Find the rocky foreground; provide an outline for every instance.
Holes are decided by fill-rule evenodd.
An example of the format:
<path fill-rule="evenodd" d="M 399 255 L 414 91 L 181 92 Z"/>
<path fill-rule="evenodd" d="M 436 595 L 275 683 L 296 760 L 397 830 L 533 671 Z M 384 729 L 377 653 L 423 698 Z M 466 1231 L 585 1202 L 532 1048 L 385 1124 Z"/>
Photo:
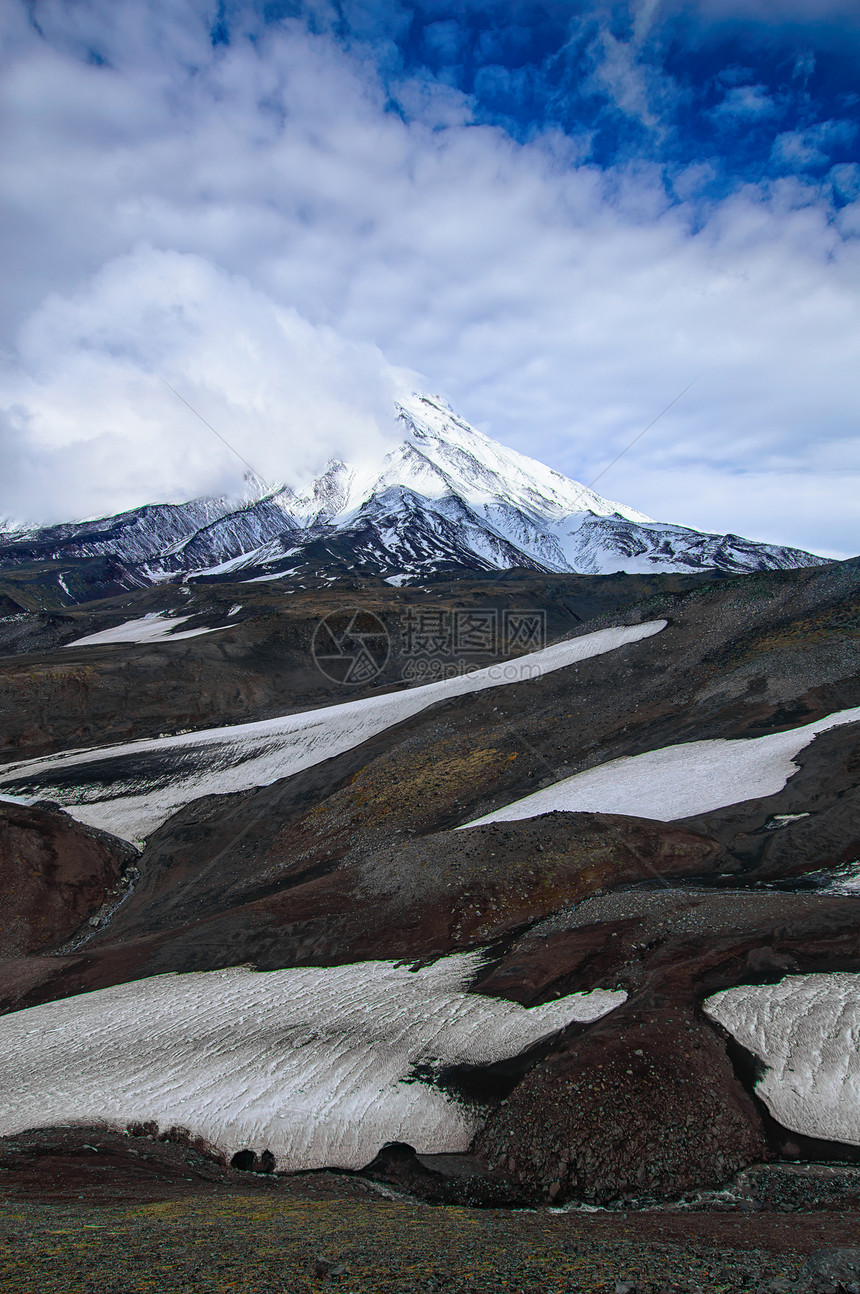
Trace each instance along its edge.
<path fill-rule="evenodd" d="M 708 1291 L 736 1294 L 846 1294 L 860 1278 L 860 1250 L 856 1246 L 860 1207 L 860 1170 L 848 1167 L 777 1165 L 748 1170 L 719 1193 L 694 1193 L 678 1205 L 584 1211 L 437 1208 L 362 1176 L 322 1172 L 288 1176 L 243 1172 L 218 1164 L 200 1149 L 139 1130 L 131 1137 L 96 1128 L 65 1128 L 0 1139 L 0 1180 L 2 1192 L 0 1276 L 4 1288 L 60 1294 L 139 1294 L 152 1290 L 312 1294 L 337 1288 L 361 1294 L 445 1291 L 454 1294 L 691 1294 Z"/>
<path fill-rule="evenodd" d="M 92 1129 L 87 1145 L 72 1145 L 62 1131 L 0 1144 L 6 1205 L 0 1218 L 0 1280 L 5 1288 L 51 1294 L 141 1294 L 150 1290 L 309 1294 L 336 1289 L 362 1294 L 440 1291 L 457 1294 L 690 1294 L 707 1291 L 728 1294 L 835 1294 L 855 1289 L 860 1267 L 857 1233 L 858 1176 L 855 1170 L 805 1170 L 799 1190 L 795 1173 L 770 1169 L 741 1179 L 732 1197 L 704 1200 L 685 1208 L 583 1213 L 435 1207 L 408 1198 L 384 1197 L 367 1180 L 324 1172 L 283 1179 L 219 1171 L 187 1150 L 138 1140 L 120 1147 L 120 1139 Z"/>

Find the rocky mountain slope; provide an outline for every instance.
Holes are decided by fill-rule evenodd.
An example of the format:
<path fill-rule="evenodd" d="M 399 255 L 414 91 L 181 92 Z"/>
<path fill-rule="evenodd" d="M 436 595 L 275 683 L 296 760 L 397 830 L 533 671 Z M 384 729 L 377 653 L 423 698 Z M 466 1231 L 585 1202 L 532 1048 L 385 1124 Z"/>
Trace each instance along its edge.
<path fill-rule="evenodd" d="M 205 499 L 179 505 L 154 505 L 95 521 L 0 533 L 0 606 L 14 610 L 22 569 L 30 570 L 29 585 L 39 583 L 44 607 L 70 605 L 90 597 L 183 577 L 232 582 L 279 576 L 296 588 L 356 574 L 400 584 L 419 583 L 433 576 L 516 569 L 590 574 L 723 572 L 798 568 L 822 560 L 799 550 L 753 542 L 734 535 L 714 535 L 653 521 L 634 509 L 610 501 L 541 464 L 495 442 L 460 419 L 437 397 L 415 396 L 398 406 L 397 422 L 404 440 L 378 463 L 357 467 L 333 460 L 319 478 L 299 492 L 250 480 L 244 500 Z M 98 562 L 105 563 L 103 588 L 94 587 Z"/>
<path fill-rule="evenodd" d="M 860 1159 L 855 1103 L 860 1067 L 851 1023 L 860 1007 L 860 566 L 856 561 L 731 577 L 516 575 L 407 588 L 360 581 L 283 598 L 281 581 L 142 588 L 60 613 L 20 613 L 0 626 L 3 760 L 0 776 L 3 866 L 34 879 L 8 886 L 6 918 L 28 932 L 0 958 L 6 1134 L 47 1122 L 137 1128 L 194 1139 L 216 1157 L 286 1171 L 342 1166 L 405 1185 L 429 1199 L 505 1203 L 638 1201 L 720 1186 L 755 1162 Z M 40 941 L 32 912 L 51 893 L 51 928 Z M 364 674 L 335 670 L 341 659 L 371 661 Z M 639 770 L 660 774 L 649 800 Z"/>

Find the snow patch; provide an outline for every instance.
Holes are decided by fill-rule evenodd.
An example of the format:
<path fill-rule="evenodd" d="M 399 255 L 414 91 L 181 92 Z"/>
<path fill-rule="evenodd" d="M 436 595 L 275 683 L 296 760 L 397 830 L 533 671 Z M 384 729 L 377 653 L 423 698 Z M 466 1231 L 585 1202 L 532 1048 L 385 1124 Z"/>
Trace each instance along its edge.
<path fill-rule="evenodd" d="M 161 640 L 174 641 L 216 632 L 228 626 L 187 630 L 178 633 L 172 632 L 174 628 L 190 619 L 191 615 L 169 618 L 165 618 L 165 612 L 147 613 L 141 618 L 123 623 L 65 644 L 66 648 L 115 643 L 141 643 Z"/>
<path fill-rule="evenodd" d="M 482 953 L 457 954 L 413 972 L 399 963 L 376 961 L 331 968 L 300 968 L 261 973 L 245 968 L 159 976 L 37 1006 L 0 1017 L 0 1086 L 4 1092 L 0 1136 L 57 1124 L 104 1124 L 121 1128 L 131 1121 L 154 1121 L 163 1129 L 179 1124 L 231 1155 L 243 1148 L 272 1151 L 279 1169 L 294 1171 L 328 1166 L 358 1169 L 370 1161 L 386 1141 L 404 1140 L 423 1153 L 465 1152 L 481 1122 L 480 1112 L 456 1102 L 435 1088 L 409 1079 L 415 1065 L 488 1064 L 513 1056 L 572 1021 L 592 1022 L 624 1002 L 627 994 L 597 989 L 528 1009 L 509 1001 L 466 992 L 483 961 Z"/>
<path fill-rule="evenodd" d="M 742 986 L 719 992 L 704 1002 L 705 1012 L 768 1067 L 755 1089 L 774 1117 L 785 1127 L 808 1136 L 860 1145 L 860 975 L 847 973 L 788 976 L 776 984 Z"/>
<path fill-rule="evenodd" d="M 560 781 L 467 824 L 462 829 L 491 822 L 527 819 L 554 811 L 615 813 L 661 821 L 674 821 L 751 799 L 763 798 L 778 793 L 798 768 L 793 758 L 820 733 L 840 725 L 860 722 L 860 706 L 838 712 L 811 724 L 759 738 L 719 739 L 679 744 L 632 757 L 621 757 Z"/>
<path fill-rule="evenodd" d="M 860 859 L 855 859 L 841 865 L 823 874 L 825 882 L 821 889 L 816 892 L 820 893 L 852 897 L 860 895 Z"/>

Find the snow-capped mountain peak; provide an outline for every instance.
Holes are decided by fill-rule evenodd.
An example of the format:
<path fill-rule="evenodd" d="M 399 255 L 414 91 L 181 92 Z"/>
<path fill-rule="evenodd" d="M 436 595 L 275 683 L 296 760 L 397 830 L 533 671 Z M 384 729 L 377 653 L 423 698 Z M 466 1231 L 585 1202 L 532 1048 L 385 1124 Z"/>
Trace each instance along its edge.
<path fill-rule="evenodd" d="M 410 446 L 445 484 L 444 493 L 455 492 L 474 507 L 502 502 L 551 522 L 571 513 L 590 512 L 598 516 L 618 515 L 632 521 L 647 522 L 650 518 L 633 508 L 610 501 L 543 464 L 496 442 L 461 419 L 439 397 L 416 394 L 398 404 L 398 422 L 407 436 L 401 449 Z M 411 482 L 398 482 L 413 488 Z"/>
<path fill-rule="evenodd" d="M 188 575 L 235 579 L 285 575 L 331 579 L 331 572 L 358 571 L 398 582 L 419 580 L 432 573 L 524 567 L 542 571 L 593 574 L 716 570 L 735 571 L 815 565 L 820 559 L 802 552 L 650 521 L 641 511 L 606 499 L 549 467 L 495 441 L 463 420 L 439 397 L 416 393 L 398 403 L 396 423 L 403 439 L 379 460 L 354 464 L 335 458 L 302 490 L 248 478 L 240 500 L 204 499 L 181 505 L 150 505 L 119 516 L 28 531 L 0 532 L 0 566 L 35 560 L 64 560 L 108 555 L 125 564 L 131 584 Z"/>
<path fill-rule="evenodd" d="M 356 475 L 355 470 L 339 459 L 330 459 L 322 474 L 304 489 L 294 494 L 291 499 L 291 508 L 293 516 L 307 526 L 319 525 L 328 523 L 348 509 Z"/>
<path fill-rule="evenodd" d="M 648 522 L 648 517 L 632 508 L 606 499 L 539 462 L 499 444 L 458 417 L 440 397 L 415 394 L 397 405 L 397 425 L 404 439 L 376 465 L 351 466 L 335 458 L 309 487 L 292 496 L 292 514 L 305 525 L 348 524 L 374 499 L 396 489 L 436 502 L 452 495 L 462 501 L 501 537 L 521 544 L 529 527 L 546 528 L 574 514 L 588 513 L 600 517 L 616 516 L 633 522 Z"/>

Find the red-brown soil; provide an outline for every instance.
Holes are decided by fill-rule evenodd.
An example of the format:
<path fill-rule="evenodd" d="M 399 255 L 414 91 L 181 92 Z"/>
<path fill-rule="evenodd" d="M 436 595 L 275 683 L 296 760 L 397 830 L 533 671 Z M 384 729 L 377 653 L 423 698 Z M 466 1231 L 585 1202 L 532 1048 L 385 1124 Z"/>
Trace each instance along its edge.
<path fill-rule="evenodd" d="M 124 869 L 137 859 L 137 851 L 123 841 L 81 825 L 64 812 L 0 801 L 0 911 L 4 913 L 0 929 L 0 958 L 24 956 L 68 939 L 80 926 L 120 893 Z"/>

